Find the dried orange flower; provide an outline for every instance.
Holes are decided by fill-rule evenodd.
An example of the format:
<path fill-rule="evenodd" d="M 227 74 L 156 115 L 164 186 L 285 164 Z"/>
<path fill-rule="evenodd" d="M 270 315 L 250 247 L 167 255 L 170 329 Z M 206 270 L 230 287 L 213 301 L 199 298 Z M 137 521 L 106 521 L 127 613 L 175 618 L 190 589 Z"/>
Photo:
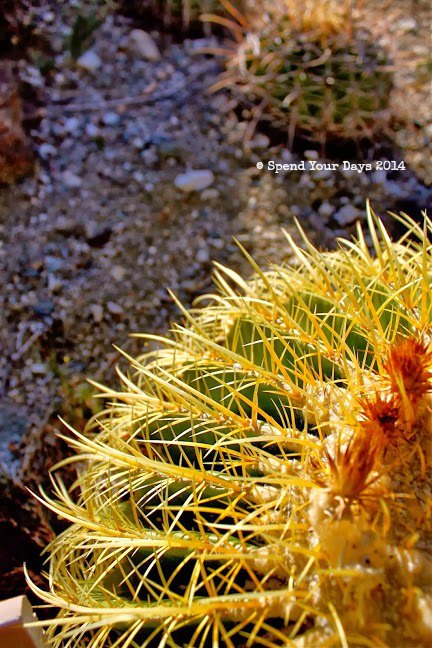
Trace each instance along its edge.
<path fill-rule="evenodd" d="M 356 503 L 364 508 L 369 508 L 372 501 L 376 500 L 377 492 L 373 486 L 380 476 L 375 470 L 377 457 L 375 447 L 364 434 L 351 438 L 345 449 L 338 445 L 333 458 L 326 449 L 324 453 L 329 469 L 323 474 L 316 476 L 315 481 L 319 486 L 324 488 L 336 499 L 340 501 L 337 511 L 339 517 L 341 517 L 346 507 Z"/>
<path fill-rule="evenodd" d="M 390 445 L 397 445 L 398 440 L 403 434 L 398 426 L 399 418 L 399 407 L 393 395 L 389 398 L 378 393 L 372 397 L 361 401 L 361 415 L 362 419 L 360 424 L 364 434 L 370 444 L 375 448 L 379 454 L 382 450 L 385 455 L 386 448 Z"/>
<path fill-rule="evenodd" d="M 417 399 L 427 392 L 432 390 L 432 350 L 431 345 L 422 340 L 421 341 L 414 338 L 400 339 L 396 344 L 391 347 L 388 359 L 384 365 L 384 369 L 388 374 L 390 378 L 392 392 L 399 393 L 402 384 L 405 392 L 410 396 Z"/>

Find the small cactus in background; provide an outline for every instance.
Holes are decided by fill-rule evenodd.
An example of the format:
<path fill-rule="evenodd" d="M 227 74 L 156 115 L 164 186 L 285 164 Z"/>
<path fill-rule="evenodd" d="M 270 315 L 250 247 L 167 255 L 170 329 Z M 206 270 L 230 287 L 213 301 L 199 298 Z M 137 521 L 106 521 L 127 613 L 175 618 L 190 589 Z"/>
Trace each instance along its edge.
<path fill-rule="evenodd" d="M 332 138 L 353 139 L 369 138 L 386 127 L 389 117 L 389 97 L 393 83 L 387 54 L 374 40 L 369 32 L 360 26 L 351 3 L 328 0 L 323 3 L 310 0 L 299 4 L 288 1 L 277 4 L 267 23 L 254 19 L 249 27 L 242 26 L 244 37 L 240 40 L 238 28 L 232 30 L 237 42 L 235 46 L 226 50 L 226 71 L 213 88 L 229 87 L 247 106 L 254 109 L 257 119 L 267 120 L 275 127 L 288 131 L 291 143 L 297 133 L 320 143 Z"/>
<path fill-rule="evenodd" d="M 361 228 L 356 241 L 341 240 L 338 252 L 317 252 L 305 237 L 302 250 L 289 239 L 297 263 L 256 272 L 248 282 L 219 265 L 216 272 L 217 295 L 204 297 L 206 304 L 184 312 L 184 324 L 174 326 L 171 337 L 157 339 L 158 347 L 137 359 L 130 358 L 131 372 L 119 374 L 123 385 L 119 392 L 100 388 L 112 403 L 84 434 L 71 429 L 68 442 L 77 450 L 78 479 L 69 493 L 54 473 L 54 496 L 43 495 L 46 505 L 72 524 L 50 546 L 49 590 L 32 589 L 60 611 L 47 630 L 52 646 L 91 646 L 286 647 L 431 645 L 430 582 L 432 423 L 432 247 L 429 241 L 432 223 L 425 214 L 424 227 L 400 216 L 409 231 L 399 242 L 392 242 L 379 219 L 368 209 L 369 235 L 375 254 L 371 254 Z M 142 337 L 154 345 L 155 336 Z"/>

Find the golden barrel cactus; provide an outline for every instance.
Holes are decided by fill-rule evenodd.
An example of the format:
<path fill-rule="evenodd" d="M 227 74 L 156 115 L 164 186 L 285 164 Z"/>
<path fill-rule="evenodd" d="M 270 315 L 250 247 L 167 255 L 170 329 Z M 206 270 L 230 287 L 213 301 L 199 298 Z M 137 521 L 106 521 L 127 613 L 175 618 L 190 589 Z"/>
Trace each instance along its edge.
<path fill-rule="evenodd" d="M 71 430 L 67 439 L 76 452 L 77 480 L 69 492 L 54 471 L 52 495 L 41 494 L 44 503 L 71 525 L 50 545 L 47 589 L 32 588 L 59 612 L 47 625 L 51 646 L 128 647 L 320 647 L 430 646 L 431 629 L 432 297 L 432 221 L 425 215 L 423 225 L 401 216 L 407 231 L 399 241 L 392 242 L 380 220 L 368 209 L 369 233 L 359 229 L 356 241 L 340 240 L 338 251 L 318 252 L 305 238 L 301 249 L 288 237 L 296 261 L 255 274 L 249 281 L 218 265 L 215 277 L 218 292 L 188 312 L 167 338 L 141 336 L 154 348 L 138 359 L 130 358 L 130 372 L 120 373 L 120 390 L 100 389 L 111 404 L 84 433 Z"/>

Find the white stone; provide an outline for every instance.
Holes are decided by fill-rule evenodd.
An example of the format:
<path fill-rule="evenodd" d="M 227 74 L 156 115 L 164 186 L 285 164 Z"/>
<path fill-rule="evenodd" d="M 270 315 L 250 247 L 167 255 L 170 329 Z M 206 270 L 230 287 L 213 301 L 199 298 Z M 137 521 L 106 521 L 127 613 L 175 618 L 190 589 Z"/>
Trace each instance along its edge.
<path fill-rule="evenodd" d="M 346 204 L 340 209 L 334 215 L 335 220 L 342 226 L 348 225 L 352 223 L 356 220 L 363 217 L 363 212 L 358 209 L 350 204 Z"/>
<path fill-rule="evenodd" d="M 380 170 L 375 170 L 370 176 L 373 183 L 378 184 L 385 184 L 387 181 L 387 172 L 383 169 L 378 169 Z"/>
<path fill-rule="evenodd" d="M 156 61 L 160 60 L 161 56 L 160 52 L 153 38 L 146 31 L 139 29 L 133 29 L 130 33 L 129 39 L 131 51 L 146 60 L 152 61 Z"/>
<path fill-rule="evenodd" d="M 91 304 L 90 306 L 90 310 L 94 320 L 98 323 L 102 321 L 103 317 L 103 309 L 101 305 L 97 304 Z"/>
<path fill-rule="evenodd" d="M 319 213 L 321 217 L 327 218 L 331 216 L 334 210 L 333 206 L 327 201 L 324 201 L 320 206 L 318 210 Z"/>
<path fill-rule="evenodd" d="M 397 23 L 397 27 L 403 31 L 407 32 L 412 31 L 416 31 L 418 27 L 418 25 L 415 19 L 411 17 L 407 17 L 400 19 Z"/>
<path fill-rule="evenodd" d="M 126 270 L 123 266 L 115 265 L 111 267 L 110 273 L 111 275 L 115 281 L 122 281 L 126 275 Z"/>
<path fill-rule="evenodd" d="M 105 113 L 102 117 L 102 120 L 105 125 L 110 126 L 114 126 L 118 124 L 120 120 L 120 116 L 116 112 L 110 111 Z"/>
<path fill-rule="evenodd" d="M 97 71 L 101 67 L 102 62 L 99 56 L 92 50 L 87 50 L 78 58 L 77 62 L 78 66 L 87 71 L 93 73 Z"/>
<path fill-rule="evenodd" d="M 214 181 L 214 174 L 209 170 L 191 170 L 184 173 L 177 175 L 174 181 L 174 185 L 183 192 L 187 193 L 195 191 L 201 191 L 212 185 Z"/>
<path fill-rule="evenodd" d="M 41 158 L 45 160 L 52 156 L 56 155 L 57 151 L 57 149 L 51 144 L 47 143 L 43 143 L 38 147 L 38 151 Z"/>
<path fill-rule="evenodd" d="M 209 188 L 209 189 L 204 190 L 202 194 L 202 199 L 205 200 L 211 200 L 218 199 L 220 195 L 219 191 L 218 190 L 213 188 Z"/>
<path fill-rule="evenodd" d="M 114 315 L 119 315 L 123 313 L 123 308 L 119 305 L 112 301 L 108 301 L 106 305 L 109 312 Z"/>
<path fill-rule="evenodd" d="M 64 130 L 69 133 L 74 133 L 78 128 L 80 124 L 80 122 L 78 118 L 74 117 L 70 117 L 65 120 L 64 126 Z"/>
<path fill-rule="evenodd" d="M 71 188 L 77 188 L 81 186 L 82 182 L 81 178 L 80 178 L 76 175 L 70 171 L 65 171 L 62 176 L 63 183 L 68 187 Z"/>
<path fill-rule="evenodd" d="M 250 145 L 252 149 L 264 150 L 269 148 L 270 142 L 269 138 L 264 134 L 258 134 L 251 140 Z"/>
<path fill-rule="evenodd" d="M 207 263 L 209 260 L 209 251 L 205 248 L 201 248 L 197 251 L 196 255 L 196 259 L 198 263 Z"/>
<path fill-rule="evenodd" d="M 94 124 L 90 122 L 86 126 L 85 131 L 86 129 L 86 134 L 90 137 L 97 137 L 100 133 L 99 128 Z"/>

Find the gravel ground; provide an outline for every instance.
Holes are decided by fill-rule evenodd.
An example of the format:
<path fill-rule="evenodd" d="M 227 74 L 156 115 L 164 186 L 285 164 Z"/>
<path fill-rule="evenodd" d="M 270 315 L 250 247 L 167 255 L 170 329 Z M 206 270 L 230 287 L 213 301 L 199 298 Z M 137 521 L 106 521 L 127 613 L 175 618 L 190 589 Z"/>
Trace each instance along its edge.
<path fill-rule="evenodd" d="M 364 220 L 366 198 L 382 216 L 389 210 L 407 209 L 416 216 L 431 200 L 427 151 L 431 149 L 432 130 L 419 71 L 427 46 L 427 26 L 407 22 L 397 28 L 405 32 L 404 48 L 421 47 L 407 77 L 399 73 L 399 84 L 408 83 L 413 99 L 419 106 L 416 126 L 397 134 L 411 146 L 402 152 L 377 144 L 364 153 L 367 161 L 386 159 L 407 162 L 407 171 L 323 170 L 274 174 L 256 167 L 257 162 L 329 162 L 322 153 L 304 147 L 291 154 L 283 142 L 270 140 L 266 134 L 257 132 L 246 146 L 245 126 L 235 102 L 226 94 L 208 94 L 208 88 L 221 71 L 217 60 L 198 51 L 218 44 L 214 37 L 177 42 L 161 32 L 151 32 L 154 51 L 144 55 L 131 31 L 139 25 L 120 15 L 109 15 L 95 34 L 95 41 L 77 65 L 62 51 L 79 2 L 47 2 L 38 11 L 41 29 L 47 32 L 54 52 L 53 70 L 45 77 L 25 59 L 17 62 L 21 77 L 44 102 L 43 119 L 30 133 L 39 158 L 35 175 L 0 191 L 0 310 L 2 318 L 0 336 L 0 458 L 11 478 L 30 482 L 62 453 L 53 435 L 61 426 L 56 417 L 60 413 L 79 428 L 97 407 L 85 382 L 86 375 L 103 382 L 114 382 L 115 365 L 121 358 L 113 343 L 133 354 L 142 349 L 128 334 L 134 331 L 164 332 L 178 312 L 166 289 L 171 288 L 186 306 L 196 297 L 211 290 L 212 259 L 228 265 L 247 276 L 251 268 L 232 239 L 236 238 L 261 265 L 285 260 L 290 253 L 280 228 L 284 228 L 300 240 L 293 222 L 296 217 L 312 239 L 322 247 L 332 247 L 335 236 L 351 234 L 356 220 Z M 352 151 L 338 151 L 338 161 L 352 158 Z M 17 422 L 15 438 L 8 436 L 12 419 Z M 396 20 L 409 20 L 406 12 Z"/>

